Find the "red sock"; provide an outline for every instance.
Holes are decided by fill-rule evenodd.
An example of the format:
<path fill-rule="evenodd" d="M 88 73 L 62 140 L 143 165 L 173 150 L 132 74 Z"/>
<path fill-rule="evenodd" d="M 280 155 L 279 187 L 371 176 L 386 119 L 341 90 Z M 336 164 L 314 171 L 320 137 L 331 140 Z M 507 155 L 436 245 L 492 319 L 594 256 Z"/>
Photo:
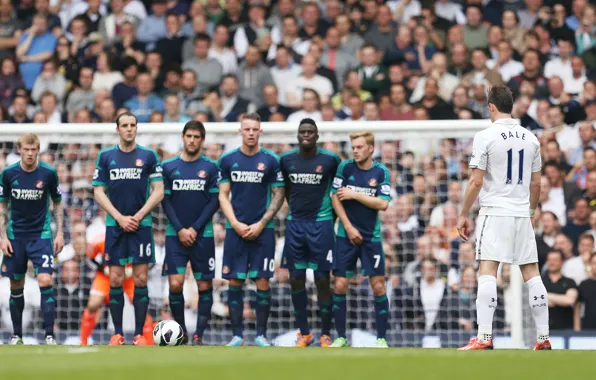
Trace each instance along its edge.
<path fill-rule="evenodd" d="M 91 335 L 95 327 L 96 323 L 96 317 L 95 313 L 91 313 L 86 308 L 83 313 L 81 324 L 81 345 L 86 346 L 88 343 L 88 339 Z"/>

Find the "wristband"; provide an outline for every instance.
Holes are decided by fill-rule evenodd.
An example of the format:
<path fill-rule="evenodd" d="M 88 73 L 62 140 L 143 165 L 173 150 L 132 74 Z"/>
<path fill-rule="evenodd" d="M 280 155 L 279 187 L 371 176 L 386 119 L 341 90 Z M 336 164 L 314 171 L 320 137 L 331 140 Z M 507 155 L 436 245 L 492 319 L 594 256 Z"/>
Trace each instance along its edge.
<path fill-rule="evenodd" d="M 536 210 L 534 209 L 530 209 L 530 217 L 534 217 L 535 216 L 535 212 Z"/>

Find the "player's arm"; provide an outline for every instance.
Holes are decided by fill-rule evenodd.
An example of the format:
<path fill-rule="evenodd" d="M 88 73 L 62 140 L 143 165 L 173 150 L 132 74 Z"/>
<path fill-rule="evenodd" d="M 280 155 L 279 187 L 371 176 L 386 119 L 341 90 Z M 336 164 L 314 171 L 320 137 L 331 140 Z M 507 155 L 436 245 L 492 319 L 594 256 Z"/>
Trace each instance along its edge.
<path fill-rule="evenodd" d="M 203 229 L 208 222 L 212 220 L 214 215 L 219 208 L 219 198 L 218 200 L 219 190 L 217 180 L 217 171 L 214 173 L 210 173 L 209 178 L 209 190 L 210 197 L 208 202 L 205 206 L 202 213 L 196 221 L 192 224 L 191 229 L 196 233 Z"/>
<path fill-rule="evenodd" d="M 219 194 L 218 198 L 221 209 L 224 215 L 232 227 L 239 236 L 243 236 L 248 228 L 248 227 L 245 223 L 239 222 L 235 215 L 230 199 L 231 187 L 229 180 L 226 182 L 220 182 L 219 187 Z"/>
<path fill-rule="evenodd" d="M 272 187 L 271 191 L 273 195 L 270 203 L 266 211 L 260 221 L 250 226 L 247 232 L 243 237 L 249 240 L 253 240 L 257 238 L 262 231 L 281 208 L 284 202 L 285 196 L 285 191 L 283 175 L 278 166 L 276 171 L 274 173 L 274 178 L 271 185 Z"/>
<path fill-rule="evenodd" d="M 148 214 L 163 200 L 164 196 L 164 187 L 161 163 L 160 163 L 156 153 L 154 151 L 154 160 L 149 176 L 149 180 L 151 184 L 151 193 L 149 197 L 141 209 L 134 215 L 134 219 L 139 223 Z"/>
<path fill-rule="evenodd" d="M 64 210 L 57 172 L 54 172 L 50 188 L 50 194 L 53 204 L 53 208 L 56 226 L 56 236 L 54 240 L 54 250 L 55 254 L 59 254 L 62 250 L 64 246 L 64 234 L 63 230 L 64 220 Z"/>
<path fill-rule="evenodd" d="M 135 231 L 138 227 L 138 223 L 131 217 L 122 215 L 111 202 L 106 193 L 105 188 L 107 186 L 108 176 L 108 171 L 103 158 L 104 157 L 101 152 L 98 156 L 96 163 L 96 169 L 93 176 L 92 185 L 94 188 L 94 198 L 101 208 L 111 216 L 120 226 L 125 232 L 130 232 Z"/>
<path fill-rule="evenodd" d="M 384 173 L 383 180 L 378 182 L 376 196 L 371 196 L 364 194 L 358 193 L 349 188 L 345 187 L 338 189 L 337 194 L 340 201 L 351 199 L 355 200 L 369 208 L 380 211 L 385 211 L 388 207 L 390 199 L 390 192 L 391 188 L 390 183 L 390 175 L 388 169 L 383 168 Z"/>
<path fill-rule="evenodd" d="M 581 331 L 581 314 L 582 304 L 581 302 L 577 302 L 574 308 L 574 331 L 578 332 Z"/>
<path fill-rule="evenodd" d="M 345 179 L 343 171 L 345 165 L 340 165 L 337 170 L 337 172 L 332 184 L 331 195 L 331 200 L 333 209 L 343 225 L 348 238 L 353 243 L 351 244 L 359 245 L 364 241 L 360 233 L 352 224 L 348 217 L 344 207 L 337 194 L 338 191 L 343 188 L 343 183 Z"/>
<path fill-rule="evenodd" d="M 10 181 L 6 178 L 5 173 L 0 173 L 0 251 L 6 255 L 11 257 L 13 251 L 12 246 L 7 236 L 6 216 L 8 216 L 7 207 L 9 198 L 9 194 L 11 193 L 10 185 Z"/>
<path fill-rule="evenodd" d="M 532 225 L 535 226 L 534 214 L 540 198 L 541 182 L 541 175 L 542 165 L 540 152 L 540 148 L 541 147 L 537 146 L 534 157 L 532 167 L 532 172 L 530 184 L 530 213 Z"/>

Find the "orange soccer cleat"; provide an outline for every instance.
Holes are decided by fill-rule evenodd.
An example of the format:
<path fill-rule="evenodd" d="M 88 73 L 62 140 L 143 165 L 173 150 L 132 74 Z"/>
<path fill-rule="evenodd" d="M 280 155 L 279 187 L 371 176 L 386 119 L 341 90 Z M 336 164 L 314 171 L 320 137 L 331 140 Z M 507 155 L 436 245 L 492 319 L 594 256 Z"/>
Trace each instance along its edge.
<path fill-rule="evenodd" d="M 295 347 L 308 347 L 309 345 L 313 343 L 314 339 L 312 333 L 307 335 L 303 335 L 300 333 L 297 334 L 297 339 Z"/>
<path fill-rule="evenodd" d="M 537 342 L 536 345 L 533 350 L 552 350 L 552 348 L 551 344 L 549 340 L 546 340 L 542 343 Z"/>
<path fill-rule="evenodd" d="M 322 335 L 320 338 L 320 347 L 325 348 L 329 347 L 333 342 L 333 341 L 329 335 Z"/>
<path fill-rule="evenodd" d="M 472 338 L 468 344 L 460 348 L 457 349 L 460 350 L 493 350 L 493 346 L 492 339 L 487 343 L 483 343 L 478 340 L 478 338 Z"/>
<path fill-rule="evenodd" d="M 111 337 L 111 338 L 108 345 L 111 346 L 118 346 L 126 344 L 123 336 L 119 334 L 116 334 Z"/>
<path fill-rule="evenodd" d="M 140 335 L 136 335 L 133 339 L 133 345 L 138 346 L 147 346 L 149 345 L 143 335 L 139 334 Z"/>

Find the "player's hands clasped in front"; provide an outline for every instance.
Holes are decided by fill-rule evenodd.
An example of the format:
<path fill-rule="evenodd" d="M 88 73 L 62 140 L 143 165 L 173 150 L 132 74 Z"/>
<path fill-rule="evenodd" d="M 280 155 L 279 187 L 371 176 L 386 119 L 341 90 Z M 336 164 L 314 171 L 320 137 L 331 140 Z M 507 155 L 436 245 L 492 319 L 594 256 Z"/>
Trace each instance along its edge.
<path fill-rule="evenodd" d="M 354 192 L 351 188 L 345 187 L 343 187 L 339 189 L 338 188 L 337 195 L 340 201 L 351 200 L 349 199 L 354 199 L 356 192 Z"/>
<path fill-rule="evenodd" d="M 130 216 L 121 216 L 117 221 L 120 227 L 126 232 L 134 232 L 138 229 L 139 225 L 139 221 L 134 218 L 136 217 Z"/>
<path fill-rule="evenodd" d="M 62 250 L 65 244 L 64 237 L 62 233 L 58 233 L 55 238 L 54 241 L 54 251 L 55 255 L 59 254 Z"/>
<path fill-rule="evenodd" d="M 0 252 L 5 253 L 3 254 L 9 257 L 12 257 L 13 249 L 9 239 L 7 238 L 5 238 L 0 240 Z"/>
<path fill-rule="evenodd" d="M 188 248 L 190 247 L 195 243 L 197 234 L 192 228 L 182 228 L 178 233 L 178 237 L 180 241 L 180 242 L 184 247 Z"/>
<path fill-rule="evenodd" d="M 261 221 L 258 222 L 253 224 L 249 226 L 242 237 L 247 240 L 256 240 L 263 230 L 265 226 Z"/>
<path fill-rule="evenodd" d="M 457 230 L 460 237 L 465 241 L 467 241 L 469 237 L 468 234 L 468 229 L 469 227 L 467 218 L 459 215 L 457 225 Z"/>
<path fill-rule="evenodd" d="M 352 226 L 348 226 L 350 227 L 345 227 L 345 228 L 348 238 L 353 245 L 358 245 L 362 244 L 363 240 L 362 236 L 358 230 L 354 227 Z"/>
<path fill-rule="evenodd" d="M 249 226 L 244 223 L 240 222 L 237 222 L 233 224 L 232 223 L 232 227 L 236 233 L 240 236 L 244 238 L 244 236 L 249 227 Z"/>

